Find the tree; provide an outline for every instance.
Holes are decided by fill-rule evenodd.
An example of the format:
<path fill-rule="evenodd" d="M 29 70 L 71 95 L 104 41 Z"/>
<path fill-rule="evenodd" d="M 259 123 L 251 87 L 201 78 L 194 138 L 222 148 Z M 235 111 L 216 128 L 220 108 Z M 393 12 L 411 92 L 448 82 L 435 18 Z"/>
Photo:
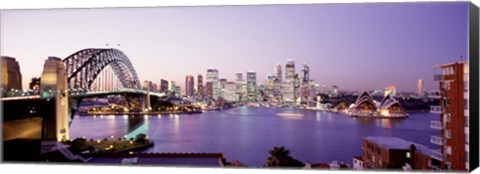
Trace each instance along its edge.
<path fill-rule="evenodd" d="M 89 150 L 89 145 L 88 147 L 86 139 L 82 138 L 78 138 L 74 140 L 73 140 L 71 144 L 71 148 L 70 148 L 72 152 L 77 153 L 87 150 Z"/>
<path fill-rule="evenodd" d="M 267 167 L 303 167 L 304 165 L 303 163 L 296 159 L 290 156 L 290 151 L 286 149 L 282 146 L 276 146 L 271 150 L 269 151 L 270 157 L 267 158 Z"/>
<path fill-rule="evenodd" d="M 137 135 L 135 139 L 135 142 L 138 143 L 143 143 L 148 142 L 148 140 L 146 134 L 141 133 Z"/>

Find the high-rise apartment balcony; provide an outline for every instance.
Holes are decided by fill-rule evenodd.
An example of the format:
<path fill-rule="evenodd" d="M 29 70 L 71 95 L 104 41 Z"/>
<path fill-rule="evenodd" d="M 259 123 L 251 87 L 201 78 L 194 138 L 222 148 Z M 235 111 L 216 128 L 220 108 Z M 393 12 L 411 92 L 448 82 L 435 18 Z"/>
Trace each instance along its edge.
<path fill-rule="evenodd" d="M 434 105 L 430 106 L 430 113 L 439 114 L 443 113 L 442 112 L 442 107 L 437 105 Z"/>
<path fill-rule="evenodd" d="M 440 130 L 444 127 L 443 126 L 441 122 L 436 120 L 431 120 L 430 123 L 430 128 Z"/>
<path fill-rule="evenodd" d="M 431 138 L 431 143 L 433 144 L 440 145 L 440 146 L 444 144 L 443 138 L 440 138 L 442 137 L 432 135 Z"/>
<path fill-rule="evenodd" d="M 435 82 L 439 81 L 443 81 L 444 79 L 444 75 L 442 74 L 435 74 L 434 76 L 434 80 Z"/>

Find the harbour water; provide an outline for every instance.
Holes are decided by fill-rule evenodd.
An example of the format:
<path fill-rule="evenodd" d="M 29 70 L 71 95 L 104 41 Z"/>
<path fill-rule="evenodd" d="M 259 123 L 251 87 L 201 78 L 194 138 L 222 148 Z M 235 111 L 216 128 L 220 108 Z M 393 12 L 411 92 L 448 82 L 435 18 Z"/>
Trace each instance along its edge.
<path fill-rule="evenodd" d="M 334 113 L 286 108 L 269 108 L 239 107 L 223 111 L 211 111 L 198 114 L 175 115 L 111 116 L 76 116 L 71 124 L 70 134 L 72 139 L 84 136 L 88 139 L 101 139 L 113 136 L 116 138 L 125 136 L 132 137 L 140 133 L 148 134 L 150 140 L 155 142 L 155 146 L 144 151 L 149 152 L 197 153 L 218 152 L 223 153 L 228 161 L 237 160 L 250 167 L 262 167 L 269 155 L 268 151 L 275 146 L 283 146 L 290 150 L 291 156 L 301 161 L 313 163 L 328 162 L 334 160 L 343 161 L 351 165 L 353 156 L 362 156 L 362 138 L 368 136 L 394 136 L 435 148 L 440 147 L 430 143 L 430 135 L 440 135 L 438 130 L 430 128 L 430 120 L 439 120 L 439 115 L 428 113 L 411 113 L 407 119 L 388 119 L 354 118 Z"/>

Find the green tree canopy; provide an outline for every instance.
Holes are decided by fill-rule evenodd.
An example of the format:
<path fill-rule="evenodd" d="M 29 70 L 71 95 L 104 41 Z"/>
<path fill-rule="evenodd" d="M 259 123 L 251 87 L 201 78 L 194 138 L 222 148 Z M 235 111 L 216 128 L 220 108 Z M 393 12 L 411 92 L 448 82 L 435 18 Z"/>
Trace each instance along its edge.
<path fill-rule="evenodd" d="M 303 167 L 304 165 L 303 163 L 296 159 L 290 156 L 290 151 L 282 146 L 276 146 L 271 150 L 269 151 L 270 157 L 267 158 L 267 167 Z"/>

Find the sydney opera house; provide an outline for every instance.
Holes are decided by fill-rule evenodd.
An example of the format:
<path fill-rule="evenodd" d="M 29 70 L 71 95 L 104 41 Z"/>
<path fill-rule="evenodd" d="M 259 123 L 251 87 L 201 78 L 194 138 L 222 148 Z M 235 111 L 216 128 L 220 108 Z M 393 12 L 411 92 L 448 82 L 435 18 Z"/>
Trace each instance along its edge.
<path fill-rule="evenodd" d="M 390 95 L 386 95 L 381 101 L 382 102 L 377 102 L 369 93 L 365 91 L 365 92 L 361 93 L 353 104 L 350 105 L 346 112 L 348 115 L 356 117 L 369 117 L 392 118 L 401 118 L 408 117 L 404 109 L 396 99 Z"/>

